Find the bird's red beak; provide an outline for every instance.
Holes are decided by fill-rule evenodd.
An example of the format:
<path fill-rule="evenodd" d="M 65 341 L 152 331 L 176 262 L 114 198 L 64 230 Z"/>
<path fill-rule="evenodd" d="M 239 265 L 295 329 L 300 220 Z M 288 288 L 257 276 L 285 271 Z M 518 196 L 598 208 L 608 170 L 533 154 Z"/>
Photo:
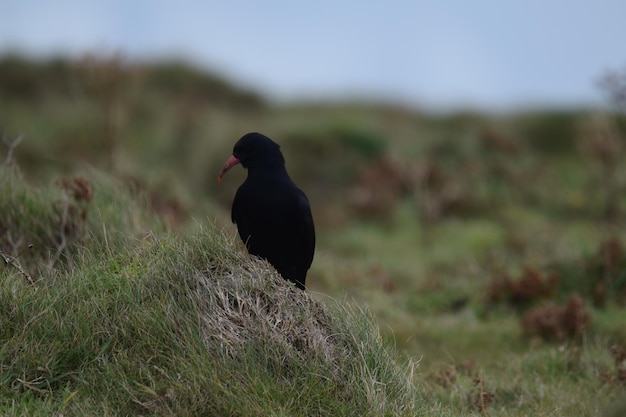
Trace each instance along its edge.
<path fill-rule="evenodd" d="M 218 176 L 218 182 L 221 182 L 222 179 L 224 174 L 231 168 L 235 165 L 241 162 L 240 161 L 240 160 L 233 155 L 231 155 L 221 170 Z"/>

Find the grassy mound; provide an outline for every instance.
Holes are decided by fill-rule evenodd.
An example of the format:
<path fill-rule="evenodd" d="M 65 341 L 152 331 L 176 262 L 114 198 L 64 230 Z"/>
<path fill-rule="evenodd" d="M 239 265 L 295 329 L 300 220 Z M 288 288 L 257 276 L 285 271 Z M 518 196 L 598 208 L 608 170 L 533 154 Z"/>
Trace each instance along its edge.
<path fill-rule="evenodd" d="M 365 312 L 334 303 L 328 307 L 284 282 L 267 263 L 249 258 L 235 242 L 213 227 L 201 228 L 187 237 L 173 235 L 162 237 L 150 233 L 138 240 L 142 226 L 147 230 L 159 222 L 139 222 L 141 204 L 129 205 L 132 198 L 109 182 L 100 179 L 89 205 L 83 232 L 60 252 L 72 253 L 60 267 L 43 268 L 40 261 L 50 257 L 44 250 L 16 267 L 22 255 L 0 268 L 0 408 L 8 415 L 167 415 L 188 416 L 331 415 L 417 415 L 424 409 L 412 380 L 412 365 L 400 365 L 383 344 L 372 318 Z M 5 239 L 10 232 L 34 239 L 42 230 L 54 237 L 59 225 L 53 190 L 34 190 L 17 181 L 1 189 L 5 209 L 9 208 L 19 223 L 6 222 Z M 30 282 L 22 273 L 38 266 Z M 50 240 L 53 249 L 59 242 Z M 108 198 L 97 197 L 99 191 Z"/>
<path fill-rule="evenodd" d="M 128 246 L 130 242 L 142 237 L 149 231 L 158 232 L 164 230 L 163 222 L 151 213 L 147 203 L 138 193 L 133 193 L 129 187 L 100 172 L 93 171 L 84 176 L 70 176 L 57 178 L 44 187 L 33 187 L 28 184 L 18 167 L 12 162 L 0 164 L 0 252 L 7 258 L 17 261 L 34 276 L 54 270 L 62 270 L 83 249 L 96 253 L 118 251 Z"/>

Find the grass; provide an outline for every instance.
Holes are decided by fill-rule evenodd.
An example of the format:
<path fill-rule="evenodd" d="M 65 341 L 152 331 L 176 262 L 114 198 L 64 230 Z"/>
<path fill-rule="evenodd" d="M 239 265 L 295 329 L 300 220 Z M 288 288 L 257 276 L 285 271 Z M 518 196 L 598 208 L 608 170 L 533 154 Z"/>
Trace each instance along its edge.
<path fill-rule="evenodd" d="M 89 73 L 62 72 L 63 63 L 54 65 L 64 82 L 52 85 L 45 74 L 13 69 L 29 62 L 10 62 L 9 75 L 0 77 L 6 138 L 26 137 L 12 155 L 21 165 L 0 165 L 0 248 L 10 262 L 0 266 L 1 290 L 0 413 L 11 415 L 488 415 L 493 416 L 624 415 L 625 364 L 618 352 L 626 351 L 624 217 L 624 175 L 623 116 L 606 114 L 615 128 L 594 131 L 589 110 L 532 112 L 495 116 L 470 113 L 433 115 L 391 105 L 328 103 L 276 106 L 180 65 L 138 69 L 133 64 L 106 59 L 101 64 L 116 76 L 87 87 Z M 315 214 L 318 244 L 305 295 L 285 285 L 267 265 L 247 258 L 229 218 L 229 204 L 246 171 L 236 169 L 219 186 L 214 179 L 237 137 L 256 129 L 280 141 L 290 174 L 309 195 Z M 560 305 L 574 293 L 581 295 L 592 322 L 578 336 L 554 341 L 523 332 L 522 315 L 550 303 Z M 554 271 L 560 279 L 552 294 L 519 303 L 486 301 L 498 277 L 519 283 L 528 269 L 540 277 Z M 357 204 L 355 191 L 376 196 L 374 208 Z M 98 84 L 114 82 L 110 92 Z M 17 265 L 36 282 L 30 284 Z"/>
<path fill-rule="evenodd" d="M 1 344 L 0 403 L 4 415 L 218 415 L 338 415 L 415 415 L 427 410 L 412 377 L 414 366 L 410 361 L 400 364 L 396 355 L 383 343 L 372 317 L 367 311 L 329 300 L 325 304 L 285 283 L 265 262 L 249 258 L 234 241 L 213 226 L 201 227 L 190 236 L 149 234 L 140 240 L 126 240 L 112 247 L 110 239 L 127 223 L 102 225 L 111 228 L 109 238 L 96 234 L 87 235 L 63 269 L 40 270 L 31 284 L 15 268 L 3 267 L 0 297 Z M 123 206 L 118 198 L 96 206 L 107 220 L 106 213 L 132 218 L 142 214 Z M 34 203 L 26 197 L 35 190 L 23 189 L 22 198 L 16 197 L 11 203 L 23 207 Z"/>

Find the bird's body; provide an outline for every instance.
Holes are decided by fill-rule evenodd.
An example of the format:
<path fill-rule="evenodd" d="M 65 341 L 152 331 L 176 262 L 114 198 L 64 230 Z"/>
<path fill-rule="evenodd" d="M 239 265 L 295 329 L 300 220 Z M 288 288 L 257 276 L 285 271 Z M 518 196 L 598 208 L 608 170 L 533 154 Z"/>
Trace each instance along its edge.
<path fill-rule="evenodd" d="M 242 137 L 234 147 L 233 154 L 224 167 L 218 179 L 235 164 L 240 163 L 249 170 L 247 178 L 237 191 L 232 204 L 232 220 L 237 226 L 239 234 L 250 254 L 266 259 L 287 280 L 295 283 L 298 288 L 304 289 L 307 272 L 313 260 L 315 244 L 315 235 L 313 219 L 307 197 L 288 176 L 282 154 L 278 145 L 265 136 L 257 133 L 251 133 Z"/>

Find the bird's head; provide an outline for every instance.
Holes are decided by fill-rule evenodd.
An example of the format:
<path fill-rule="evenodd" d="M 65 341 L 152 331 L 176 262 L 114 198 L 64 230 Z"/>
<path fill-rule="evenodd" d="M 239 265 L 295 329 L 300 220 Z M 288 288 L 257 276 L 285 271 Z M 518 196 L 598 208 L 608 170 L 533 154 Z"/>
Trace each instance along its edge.
<path fill-rule="evenodd" d="M 233 152 L 220 172 L 218 176 L 218 182 L 222 180 L 223 175 L 231 168 L 235 165 L 240 163 L 243 167 L 250 170 L 261 169 L 270 169 L 284 167 L 284 158 L 280 150 L 280 146 L 276 143 L 266 136 L 259 133 L 248 133 L 238 140 L 234 147 Z"/>

